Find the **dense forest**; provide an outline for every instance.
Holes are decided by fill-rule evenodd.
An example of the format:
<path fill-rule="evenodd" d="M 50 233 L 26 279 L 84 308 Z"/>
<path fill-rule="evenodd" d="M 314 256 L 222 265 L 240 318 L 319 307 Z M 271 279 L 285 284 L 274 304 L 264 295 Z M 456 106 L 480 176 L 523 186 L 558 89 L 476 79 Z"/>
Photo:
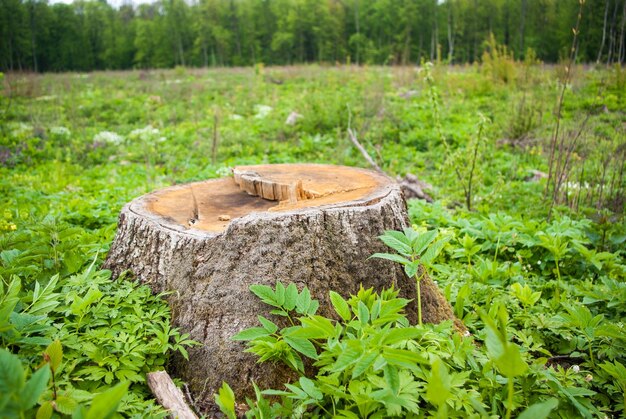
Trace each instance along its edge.
<path fill-rule="evenodd" d="M 193 0 L 158 0 L 151 4 L 112 6 L 105 1 L 76 1 L 72 4 L 50 4 L 45 0 L 0 0 L 0 70 L 77 71 L 184 66 L 237 66 L 261 63 L 271 65 L 308 63 L 409 64 L 425 59 L 456 63 L 470 63 L 480 60 L 490 33 L 519 60 L 529 53 L 546 62 L 556 62 L 567 54 L 580 6 L 577 0 Z M 626 0 L 581 0 L 583 4 L 580 28 L 578 59 L 583 62 L 623 63 L 626 55 Z"/>

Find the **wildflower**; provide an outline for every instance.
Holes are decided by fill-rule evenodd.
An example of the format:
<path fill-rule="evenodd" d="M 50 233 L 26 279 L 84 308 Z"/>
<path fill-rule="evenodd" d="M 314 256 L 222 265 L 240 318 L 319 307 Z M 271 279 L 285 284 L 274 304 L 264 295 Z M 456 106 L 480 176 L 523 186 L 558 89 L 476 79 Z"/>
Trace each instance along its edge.
<path fill-rule="evenodd" d="M 102 131 L 94 136 L 93 143 L 106 143 L 116 145 L 120 144 L 124 139 L 123 137 L 118 134 L 114 132 L 108 131 Z"/>
<path fill-rule="evenodd" d="M 541 263 L 541 260 L 538 260 L 537 263 L 537 265 L 541 265 L 542 261 Z"/>
<path fill-rule="evenodd" d="M 586 378 L 585 376 L 585 381 L 590 382 L 593 380 L 593 376 L 591 374 L 587 374 Z"/>
<path fill-rule="evenodd" d="M 160 135 L 159 129 L 155 128 L 151 125 L 147 125 L 146 127 L 134 130 L 129 133 L 128 138 L 132 140 L 139 140 L 145 142 L 162 142 L 167 141 L 165 137 Z"/>
<path fill-rule="evenodd" d="M 266 117 L 273 109 L 272 107 L 264 105 L 256 105 L 255 107 L 256 113 L 255 118 L 261 119 Z"/>
<path fill-rule="evenodd" d="M 56 136 L 66 138 L 71 136 L 71 133 L 69 129 L 65 127 L 61 126 L 58 126 L 50 128 L 50 133 Z"/>
<path fill-rule="evenodd" d="M 572 369 L 575 373 L 579 373 L 580 371 L 580 367 L 578 365 L 574 365 L 572 368 Z"/>

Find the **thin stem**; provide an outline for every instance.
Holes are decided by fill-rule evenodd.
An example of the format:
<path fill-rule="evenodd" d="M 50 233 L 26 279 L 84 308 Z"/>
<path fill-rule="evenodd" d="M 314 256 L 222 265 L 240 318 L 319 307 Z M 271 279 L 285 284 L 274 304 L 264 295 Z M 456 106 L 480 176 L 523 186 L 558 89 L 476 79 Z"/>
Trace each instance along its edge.
<path fill-rule="evenodd" d="M 559 266 L 559 259 L 555 257 L 556 270 L 557 276 L 557 280 L 556 297 L 557 301 L 561 301 L 560 300 L 561 278 Z"/>
<path fill-rule="evenodd" d="M 593 354 L 592 347 L 591 343 L 593 342 L 590 340 L 589 341 L 589 354 L 592 367 L 595 368 L 595 360 Z"/>
<path fill-rule="evenodd" d="M 57 391 L 55 379 L 55 371 L 53 367 L 52 369 L 52 365 L 50 365 L 52 380 L 53 398 L 54 401 L 58 400 L 57 399 Z"/>
<path fill-rule="evenodd" d="M 513 382 L 513 378 L 509 376 L 508 381 L 508 399 L 507 406 L 506 419 L 510 419 L 511 417 L 513 403 L 514 387 Z"/>
<path fill-rule="evenodd" d="M 421 327 L 422 323 L 422 311 L 421 302 L 420 279 L 415 278 L 417 279 L 416 284 L 417 294 L 417 298 L 418 318 L 418 323 Z"/>
<path fill-rule="evenodd" d="M 481 120 L 478 131 L 474 149 L 471 163 L 471 167 L 469 173 L 468 185 L 466 197 L 466 206 L 468 211 L 471 211 L 472 186 L 473 177 L 479 145 L 481 139 L 483 128 L 483 124 Z"/>
<path fill-rule="evenodd" d="M 501 234 L 499 232 L 498 236 L 498 240 L 497 240 L 495 252 L 493 262 L 495 263 L 497 259 L 500 243 L 501 238 Z"/>
<path fill-rule="evenodd" d="M 560 126 L 561 122 L 564 99 L 567 86 L 571 78 L 572 72 L 572 68 L 575 62 L 578 42 L 578 37 L 580 30 L 580 24 L 582 20 L 582 13 L 584 4 L 584 0 L 579 0 L 579 7 L 575 29 L 573 27 L 573 35 L 572 44 L 570 50 L 569 61 L 565 68 L 565 76 L 562 82 L 561 90 L 558 98 L 556 110 L 556 122 L 550 144 L 549 165 L 549 170 L 548 177 L 544 191 L 544 199 L 547 198 L 549 190 L 554 174 L 554 162 L 556 149 L 559 137 Z M 547 216 L 549 221 L 551 214 L 551 209 Z"/>

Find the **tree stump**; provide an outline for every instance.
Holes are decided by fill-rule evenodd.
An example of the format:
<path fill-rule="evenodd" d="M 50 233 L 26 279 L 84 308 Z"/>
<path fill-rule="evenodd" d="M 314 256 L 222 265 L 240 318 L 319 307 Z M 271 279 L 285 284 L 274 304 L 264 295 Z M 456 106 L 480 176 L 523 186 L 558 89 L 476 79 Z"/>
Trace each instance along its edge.
<path fill-rule="evenodd" d="M 386 176 L 369 170 L 338 166 L 308 164 L 239 166 L 232 177 L 170 187 L 138 198 L 125 206 L 120 214 L 118 230 L 105 264 L 116 276 L 128 269 L 156 292 L 170 291 L 166 298 L 171 306 L 174 324 L 204 345 L 191 348 L 189 362 L 176 358 L 173 370 L 187 382 L 198 398 L 209 399 L 226 380 L 239 397 L 250 393 L 253 381 L 262 388 L 280 388 L 293 374 L 285 367 L 268 364 L 257 364 L 255 356 L 243 352 L 246 344 L 229 339 L 241 330 L 258 324 L 257 314 L 267 315 L 269 309 L 248 291 L 251 284 L 275 285 L 277 280 L 309 288 L 314 298 L 320 300 L 320 314 L 332 315 L 328 292 L 334 289 L 345 296 L 357 292 L 361 284 L 378 290 L 396 285 L 404 298 L 415 299 L 415 285 L 395 263 L 379 259 L 368 259 L 373 253 L 389 251 L 378 238 L 386 229 L 400 230 L 408 225 L 406 206 L 399 186 Z M 430 323 L 454 318 L 449 306 L 433 282 L 427 278 L 422 283 L 423 318 Z M 416 308 L 414 303 L 408 307 L 409 318 L 416 322 Z"/>

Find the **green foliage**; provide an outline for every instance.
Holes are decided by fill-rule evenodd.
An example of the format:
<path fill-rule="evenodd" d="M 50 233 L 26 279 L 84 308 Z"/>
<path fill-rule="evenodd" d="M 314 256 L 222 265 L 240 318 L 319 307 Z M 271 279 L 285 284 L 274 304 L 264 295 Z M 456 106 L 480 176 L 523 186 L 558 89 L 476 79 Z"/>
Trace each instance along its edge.
<path fill-rule="evenodd" d="M 219 391 L 219 394 L 215 395 L 215 399 L 216 403 L 220 409 L 226 416 L 229 419 L 236 419 L 235 404 L 235 397 L 233 391 L 225 381 Z"/>
<path fill-rule="evenodd" d="M 512 54 L 508 49 L 506 45 L 499 45 L 493 33 L 491 33 L 486 43 L 485 50 L 482 55 L 483 69 L 491 78 L 495 82 L 500 82 L 509 83 L 514 81 L 516 76 L 515 71 L 515 62 Z"/>
<path fill-rule="evenodd" d="M 432 66 L 432 85 L 410 67 L 307 67 L 166 71 L 42 75 L 6 73 L 0 102 L 0 347 L 19 357 L 27 380 L 42 363 L 42 352 L 57 339 L 61 342 L 63 357 L 55 377 L 59 397 L 70 396 L 79 405 L 88 407 L 91 399 L 122 381 L 131 382 L 119 406 L 121 415 L 161 416 L 140 376 L 167 363 L 167 349 L 185 352 L 187 338 L 169 326 L 169 310 L 146 289 L 130 281 L 110 281 L 108 273 L 98 269 L 114 235 L 118 212 L 131 198 L 167 185 L 221 176 L 235 165 L 305 161 L 363 166 L 362 157 L 344 137 L 350 105 L 352 126 L 377 162 L 392 176 L 413 173 L 432 185 L 433 205 L 411 200 L 408 208 L 418 236 L 437 229 L 439 238 L 449 240 L 427 268 L 473 336 L 459 341 L 448 326 L 425 326 L 429 360 L 441 359 L 449 377 L 468 377 L 459 387 L 452 378 L 452 401 L 447 414 L 470 411 L 505 416 L 508 405 L 507 379 L 488 358 L 485 323 L 478 313 L 483 309 L 498 323 L 494 306 L 504 305 L 508 311 L 507 341 L 516 344 L 529 369 L 514 379 L 513 415 L 552 409 L 552 416 L 619 415 L 623 405 L 619 377 L 604 370 L 604 365 L 625 365 L 626 341 L 621 323 L 626 315 L 624 193 L 623 115 L 626 99 L 618 70 L 576 68 L 561 115 L 565 133 L 589 115 L 588 125 L 569 161 L 571 176 L 563 182 L 564 206 L 555 206 L 553 219 L 547 223 L 541 172 L 547 172 L 547 139 L 552 128 L 547 113 L 538 112 L 531 134 L 521 147 L 508 147 L 509 120 L 523 95 L 530 110 L 556 102 L 553 73 L 533 65 L 516 64 L 516 83 L 493 83 L 479 68 Z M 296 353 L 306 367 L 312 348 L 296 338 L 309 340 L 321 359 L 321 345 L 339 324 L 360 323 L 370 328 L 375 310 L 371 293 L 362 303 L 331 294 L 330 301 L 338 314 L 331 319 L 307 316 L 315 297 L 298 291 L 295 309 L 283 305 L 274 288 L 267 298 L 275 304 L 258 327 L 281 343 L 274 345 L 278 357 Z M 282 397 L 280 406 L 259 391 L 250 410 L 272 417 L 314 408 Z M 475 146 L 479 144 L 471 213 L 461 209 L 464 194 L 453 167 L 457 166 L 466 180 Z M 380 52 L 370 38 L 357 43 L 361 61 L 388 60 L 392 51 Z M 321 337 L 277 337 L 285 327 L 304 325 Z M 409 375 L 383 371 L 374 379 L 402 387 Z M 420 391 L 417 405 L 430 415 L 444 414 Z M 147 15 L 142 15 L 141 35 L 150 43 L 156 27 Z M 420 383 L 446 383 L 443 368 L 434 377 L 425 365 Z M 211 157 L 211 141 L 216 113 L 219 144 L 214 163 Z M 156 51 L 144 63 L 168 63 L 171 59 Z M 480 112 L 493 123 L 484 124 L 479 143 L 476 116 Z M 293 126 L 284 123 L 293 110 L 304 116 Z M 215 49 L 215 62 L 228 61 L 234 52 L 223 49 L 222 59 Z M 38 401 L 52 401 L 52 381 Z M 365 360 L 357 380 L 373 373 Z M 369 381 L 352 396 L 366 398 Z M 543 59 L 548 46 L 531 45 Z M 284 285 L 285 301 L 292 298 L 294 289 Z M 218 32 L 223 47 L 234 39 Z M 55 5 L 57 9 L 71 15 L 69 6 Z M 350 380 L 356 363 L 345 367 Z M 465 48 L 459 43 L 454 47 L 460 57 Z M 308 381 L 289 383 L 301 389 Z M 434 102 L 441 116 L 433 118 Z M 315 376 L 304 375 L 318 387 Z"/>
<path fill-rule="evenodd" d="M 19 358 L 1 347 L 0 350 L 0 415 L 3 417 L 18 417 L 23 416 L 26 412 L 31 411 L 46 388 L 51 375 L 49 366 L 47 364 L 31 374 L 28 380 L 25 378 L 27 374 Z"/>
<path fill-rule="evenodd" d="M 110 281 L 110 272 L 95 270 L 97 250 L 88 266 L 85 257 L 90 257 L 86 243 L 89 233 L 49 217 L 27 230 L 11 231 L 0 239 L 0 343 L 20 364 L 24 371 L 34 370 L 40 364 L 42 352 L 45 366 L 37 370 L 26 386 L 33 390 L 28 402 L 15 396 L 14 404 L 7 407 L 16 411 L 31 411 L 38 402 L 37 416 L 44 418 L 54 414 L 73 415 L 78 405 L 88 406 L 96 394 L 106 392 L 119 382 L 127 382 L 105 401 L 119 400 L 110 406 L 119 406 L 119 411 L 129 415 L 147 412 L 158 416 L 164 413 L 150 401 L 145 401 L 148 391 L 145 381 L 145 373 L 164 367 L 168 351 L 178 351 L 186 357 L 185 347 L 195 343 L 169 325 L 169 308 L 160 298 L 152 295 L 150 289 L 128 280 Z M 90 417 L 98 414 L 92 408 L 83 413 Z M 12 386 L 18 395 L 24 383 Z"/>
<path fill-rule="evenodd" d="M 271 326 L 272 345 L 290 338 L 298 338 L 310 345 L 312 350 L 298 353 L 313 362 L 314 372 L 297 369 L 300 375 L 297 382 L 285 384 L 285 389 L 256 390 L 256 400 L 248 400 L 247 417 L 305 416 L 374 417 L 408 417 L 427 416 L 448 417 L 482 415 L 534 417 L 547 417 L 553 412 L 563 416 L 600 414 L 601 410 L 584 397 L 598 394 L 589 389 L 589 380 L 560 367 L 552 368 L 545 357 L 536 358 L 530 350 L 514 342 L 523 339 L 512 320 L 504 302 L 492 305 L 488 311 L 480 309 L 484 329 L 475 331 L 484 343 L 478 346 L 471 336 L 462 338 L 450 323 L 410 326 L 402 311 L 408 300 L 398 298 L 398 292 L 390 288 L 379 293 L 361 288 L 359 292 L 347 299 L 332 291 L 331 300 L 340 321 L 309 313 L 298 314 L 283 304 L 278 308 L 295 317 L 296 323 L 283 328 Z M 233 338 L 248 341 L 249 351 L 256 354 L 261 362 L 265 361 L 266 347 L 258 344 L 269 342 L 266 335 L 257 335 L 257 329 L 266 329 L 270 321 L 260 316 L 262 327 L 246 329 Z M 233 417 L 235 403 L 232 391 L 225 382 L 215 400 L 225 416 Z M 603 364 L 602 368 L 617 380 L 617 391 L 624 390 L 619 364 Z M 294 353 L 284 352 L 271 359 L 292 366 Z M 271 299 L 269 306 L 277 307 L 275 300 Z M 277 402 L 272 403 L 265 397 L 273 397 Z M 282 284 L 276 289 L 286 289 Z"/>
<path fill-rule="evenodd" d="M 52 417 L 54 412 L 61 415 L 70 415 L 74 418 L 82 419 L 111 418 L 116 413 L 121 399 L 126 395 L 128 388 L 128 383 L 121 383 L 101 393 L 94 396 L 88 409 L 78 404 L 77 400 L 66 394 L 57 393 L 54 377 L 62 358 L 62 350 L 60 342 L 57 340 L 50 345 L 44 353 L 45 364 L 31 374 L 29 379 L 25 380 L 27 373 L 19 357 L 4 349 L 0 348 L 0 406 L 0 414 L 4 417 L 18 417 L 33 416 L 39 419 L 47 419 Z M 46 400 L 48 383 L 52 377 L 52 400 Z M 36 404 L 40 404 L 39 408 L 35 409 Z"/>
<path fill-rule="evenodd" d="M 401 264 L 404 268 L 405 273 L 410 277 L 414 277 L 416 281 L 416 294 L 418 313 L 418 323 L 422 325 L 422 311 L 420 285 L 421 280 L 432 267 L 434 261 L 442 250 L 448 238 L 437 238 L 438 234 L 437 230 L 420 233 L 411 228 L 406 228 L 403 232 L 393 231 L 386 231 L 385 234 L 379 237 L 385 244 L 400 254 L 376 253 L 370 257 L 380 258 L 390 260 Z M 420 265 L 422 268 L 420 273 Z"/>
<path fill-rule="evenodd" d="M 345 2 L 326 2 L 287 0 L 259 4 L 257 0 L 206 0 L 195 4 L 179 0 L 158 4 L 125 4 L 123 8 L 112 2 L 60 4 L 36 3 L 8 0 L 0 10 L 0 68 L 12 70 L 57 71 L 83 71 L 164 67 L 175 68 L 181 76 L 187 75 L 183 66 L 205 67 L 209 66 L 310 63 L 409 64 L 425 56 L 440 63 L 445 56 L 450 63 L 472 63 L 480 60 L 480 41 L 496 38 L 512 51 L 500 48 L 496 54 L 518 58 L 532 61 L 533 54 L 549 62 L 556 62 L 562 50 L 569 47 L 577 2 L 549 2 L 538 5 L 524 0 L 477 2 L 466 0 L 445 1 L 423 0 L 404 1 L 368 0 Z M 624 25 L 620 1 L 608 14 L 614 18 L 606 22 L 603 2 L 590 0 L 584 8 L 581 32 L 585 39 L 578 50 L 583 62 L 624 62 L 618 40 L 624 35 L 619 29 Z M 510 73 L 498 65 L 498 81 Z"/>

